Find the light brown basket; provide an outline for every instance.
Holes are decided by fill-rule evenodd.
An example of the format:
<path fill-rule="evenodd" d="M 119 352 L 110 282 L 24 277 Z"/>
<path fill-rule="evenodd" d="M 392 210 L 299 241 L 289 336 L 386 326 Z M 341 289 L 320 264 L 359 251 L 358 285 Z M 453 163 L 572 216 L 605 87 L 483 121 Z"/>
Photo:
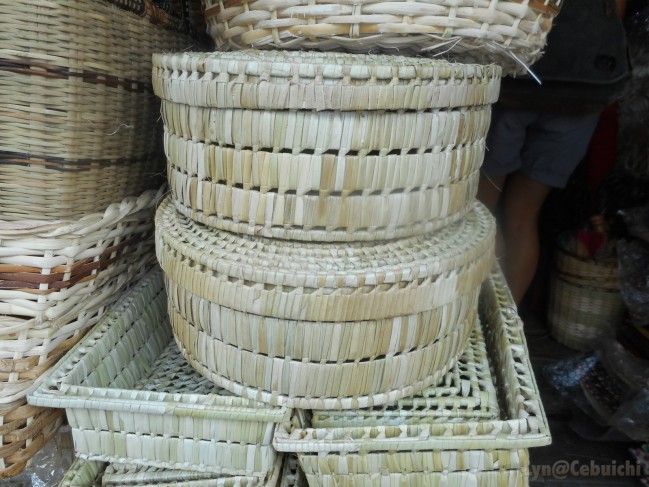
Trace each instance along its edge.
<path fill-rule="evenodd" d="M 128 293 L 123 296 L 110 314 L 105 315 L 100 322 L 53 370 L 29 398 L 30 403 L 38 406 L 64 408 L 71 428 L 76 452 L 83 458 L 107 462 L 127 463 L 167 469 L 264 478 L 272 469 L 278 457 L 271 444 L 275 424 L 290 420 L 291 410 L 276 408 L 237 397 L 218 387 L 195 372 L 183 358 L 174 342 L 165 310 L 167 301 L 160 271 L 156 269 Z"/>
<path fill-rule="evenodd" d="M 87 214 L 104 211 L 111 203 L 161 185 L 159 175 L 164 172 L 164 158 L 159 141 L 162 127 L 158 122 L 159 104 L 151 92 L 151 53 L 157 50 L 177 50 L 193 44 L 188 36 L 165 28 L 162 24 L 172 20 L 157 11 L 150 1 L 113 2 L 142 11 L 137 14 L 102 0 L 58 0 L 54 2 L 16 2 L 12 0 L 0 0 L 0 14 L 4 20 L 0 37 L 0 95 L 5 102 L 0 120 L 3 128 L 0 134 L 0 202 L 3 220 L 39 219 L 44 220 L 77 219 Z"/>
<path fill-rule="evenodd" d="M 152 240 L 154 207 L 163 195 L 163 189 L 144 193 L 137 198 L 127 198 L 110 206 L 104 213 L 90 214 L 79 220 L 48 222 L 29 220 L 18 222 L 0 222 L 0 403 L 8 403 L 23 397 L 33 388 L 35 380 L 45 372 L 83 336 L 84 330 L 93 325 L 130 282 L 155 263 Z"/>
<path fill-rule="evenodd" d="M 380 50 L 404 54 L 445 54 L 463 62 L 493 63 L 502 65 L 506 73 L 525 72 L 524 65 L 530 65 L 540 56 L 553 20 L 559 9 L 559 0 L 518 0 L 406 1 L 357 0 L 346 2 L 287 0 L 282 2 L 239 0 L 203 0 L 208 30 L 219 48 L 243 49 L 247 48 L 345 50 L 365 53 Z"/>
<path fill-rule="evenodd" d="M 29 461 L 48 440 L 52 438 L 64 420 L 64 413 L 61 411 L 27 405 L 27 400 L 23 398 L 12 403 L 0 405 L 0 478 L 12 477 L 23 471 Z"/>
<path fill-rule="evenodd" d="M 554 339 L 571 348 L 583 351 L 592 348 L 594 340 L 608 328 L 613 329 L 622 322 L 625 309 L 618 283 L 618 263 L 616 257 L 599 260 L 580 258 L 557 246 L 555 250 L 553 267 L 550 280 L 550 295 L 548 309 L 548 319 Z"/>
<path fill-rule="evenodd" d="M 480 204 L 466 219 L 433 234 L 393 242 L 369 244 L 316 244 L 240 236 L 203 227 L 177 214 L 169 198 L 161 205 L 156 218 L 157 254 L 167 278 L 170 297 L 169 311 L 176 337 L 192 365 L 216 383 L 237 394 L 274 404 L 325 409 L 370 406 L 399 399 L 431 384 L 433 373 L 444 368 L 461 352 L 471 329 L 476 290 L 487 274 L 493 260 L 493 219 Z M 330 343 L 325 356 L 313 343 Z"/>
<path fill-rule="evenodd" d="M 158 54 L 153 55 L 153 84 L 156 95 L 165 100 L 187 105 L 218 108 L 239 108 L 257 110 L 322 110 L 345 111 L 388 110 L 428 110 L 432 108 L 453 108 L 493 104 L 498 100 L 501 67 L 494 65 L 457 64 L 422 58 L 379 55 L 358 55 L 338 53 L 245 50 L 241 52 Z"/>
<path fill-rule="evenodd" d="M 495 387 L 498 391 L 501 407 L 501 418 L 463 420 L 454 417 L 445 422 L 389 426 L 372 426 L 313 428 L 308 424 L 306 415 L 298 415 L 292 424 L 282 426 L 276 431 L 274 444 L 278 451 L 297 452 L 300 463 L 311 486 L 377 487 L 387 485 L 405 485 L 418 486 L 440 485 L 458 487 L 470 485 L 523 487 L 529 485 L 529 448 L 550 444 L 550 433 L 527 351 L 522 324 L 502 275 L 497 271 L 484 284 L 481 297 L 481 316 Z"/>

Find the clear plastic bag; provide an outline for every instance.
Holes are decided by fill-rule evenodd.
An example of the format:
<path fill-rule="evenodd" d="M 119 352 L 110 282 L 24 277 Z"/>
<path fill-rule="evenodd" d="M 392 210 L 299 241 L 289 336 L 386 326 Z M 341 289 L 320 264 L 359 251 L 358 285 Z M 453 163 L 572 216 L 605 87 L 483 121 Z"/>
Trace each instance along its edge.
<path fill-rule="evenodd" d="M 620 240 L 617 245 L 619 264 L 619 284 L 623 300 L 626 306 L 632 323 L 640 326 L 649 324 L 649 245 L 639 240 L 628 241 Z"/>

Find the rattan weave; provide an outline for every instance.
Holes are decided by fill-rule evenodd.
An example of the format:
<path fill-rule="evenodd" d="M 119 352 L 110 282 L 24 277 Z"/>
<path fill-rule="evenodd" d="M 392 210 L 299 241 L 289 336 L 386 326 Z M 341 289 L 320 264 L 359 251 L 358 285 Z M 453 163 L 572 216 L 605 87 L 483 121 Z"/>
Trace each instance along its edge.
<path fill-rule="evenodd" d="M 486 281 L 482 290 L 480 312 L 490 361 L 494 375 L 494 384 L 499 393 L 501 417 L 497 419 L 463 420 L 455 418 L 442 423 L 381 426 L 314 428 L 296 423 L 280 427 L 275 434 L 274 445 L 280 451 L 296 452 L 311 486 L 439 485 L 528 486 L 528 448 L 550 443 L 550 433 L 529 359 L 521 320 L 501 274 L 497 271 Z"/>
<path fill-rule="evenodd" d="M 160 207 L 156 218 L 158 258 L 165 272 L 170 300 L 169 310 L 176 337 L 193 366 L 221 386 L 237 394 L 270 403 L 324 409 L 369 406 L 399 399 L 431 384 L 433 373 L 444 368 L 461 352 L 471 329 L 477 290 L 493 263 L 493 219 L 480 204 L 466 219 L 431 235 L 384 243 L 328 244 L 283 241 L 236 235 L 204 227 L 177 214 L 169 198 Z M 323 340 L 328 346 L 325 354 L 315 345 Z"/>
<path fill-rule="evenodd" d="M 86 214 L 104 211 L 111 203 L 159 186 L 162 182 L 154 175 L 164 173 L 164 158 L 159 140 L 162 126 L 158 121 L 160 104 L 152 94 L 151 79 L 151 55 L 153 51 L 184 49 L 192 43 L 189 37 L 154 24 L 147 18 L 101 0 L 68 0 L 25 2 L 0 0 L 0 15 L 4 22 L 0 35 L 0 96 L 4 100 L 0 115 L 0 202 L 3 220 L 40 219 L 44 220 L 77 219 Z M 152 1 L 146 0 L 147 6 L 153 8 Z"/>
<path fill-rule="evenodd" d="M 550 286 L 550 295 L 548 307 L 548 320 L 551 326 L 553 338 L 571 348 L 582 351 L 590 349 L 594 346 L 594 340 L 607 329 L 613 329 L 622 323 L 625 309 L 618 283 L 618 263 L 616 257 L 599 260 L 580 258 L 567 252 L 560 247 L 556 247 L 554 257 L 554 266 L 551 273 Z"/>
<path fill-rule="evenodd" d="M 85 330 L 95 323 L 108 306 L 116 300 L 121 290 L 139 274 L 155 263 L 152 234 L 154 207 L 163 194 L 162 190 L 148 191 L 136 198 L 127 198 L 110 206 L 104 213 L 90 214 L 78 220 L 47 222 L 28 220 L 17 222 L 0 221 L 0 403 L 8 403 L 25 396 L 32 388 L 35 381 L 81 338 Z"/>
<path fill-rule="evenodd" d="M 64 420 L 64 411 L 54 411 L 50 409 L 37 407 L 28 405 L 26 399 L 23 398 L 12 403 L 0 405 L 0 479 L 17 475 L 26 467 L 29 461 L 48 440 L 52 438 Z"/>
<path fill-rule="evenodd" d="M 246 50 L 242 52 L 159 54 L 153 55 L 153 84 L 156 95 L 165 100 L 188 105 L 219 108 L 236 108 L 268 110 L 315 110 L 352 111 L 381 110 L 422 110 L 494 104 L 497 100 L 500 84 L 500 67 L 493 65 L 454 64 L 422 58 L 409 58 L 401 56 L 359 55 L 336 53 Z"/>
<path fill-rule="evenodd" d="M 450 57 L 465 62 L 494 63 L 503 65 L 505 73 L 525 72 L 523 64 L 531 64 L 540 56 L 553 20 L 559 8 L 559 0 L 478 0 L 391 1 L 371 0 L 335 1 L 315 0 L 287 0 L 280 2 L 257 0 L 203 0 L 209 32 L 219 48 L 243 49 L 247 48 L 345 50 L 364 53 L 380 50 L 391 53 L 412 54 L 446 54 Z"/>
<path fill-rule="evenodd" d="M 466 348 L 450 371 L 444 375 L 441 381 L 411 397 L 402 399 L 393 404 L 370 409 L 359 409 L 351 411 L 313 411 L 310 418 L 312 426 L 316 428 L 362 426 L 412 424 L 436 422 L 447 422 L 461 417 L 462 421 L 490 419 L 497 419 L 500 415 L 497 395 L 490 369 L 483 333 L 480 324 L 474 328 Z"/>
<path fill-rule="evenodd" d="M 111 315 L 107 315 L 54 369 L 38 390 L 29 396 L 30 403 L 43 406 L 65 408 L 72 431 L 76 451 L 85 459 L 145 465 L 161 468 L 198 471 L 229 475 L 264 476 L 271 470 L 277 457 L 270 444 L 275 424 L 289 419 L 290 410 L 274 408 L 234 396 L 201 377 L 183 359 L 174 343 L 165 311 L 167 301 L 160 273 L 156 271 L 121 299 Z"/>

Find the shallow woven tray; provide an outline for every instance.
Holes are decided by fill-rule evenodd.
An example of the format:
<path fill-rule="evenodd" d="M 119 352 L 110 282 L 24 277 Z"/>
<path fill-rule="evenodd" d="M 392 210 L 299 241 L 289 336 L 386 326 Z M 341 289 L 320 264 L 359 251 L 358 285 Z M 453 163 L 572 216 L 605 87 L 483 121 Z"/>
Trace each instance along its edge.
<path fill-rule="evenodd" d="M 160 273 L 156 271 L 121 299 L 119 305 L 110 316 L 106 316 L 67 356 L 29 398 L 31 404 L 52 407 L 65 408 L 72 431 L 76 450 L 82 458 L 231 475 L 265 476 L 276 460 L 276 454 L 270 445 L 275 423 L 289 419 L 290 410 L 273 408 L 231 395 L 198 375 L 183 359 L 174 343 L 165 311 L 167 301 Z"/>
<path fill-rule="evenodd" d="M 159 141 L 162 125 L 158 122 L 160 102 L 151 94 L 151 54 L 157 50 L 183 50 L 193 43 L 189 36 L 163 28 L 168 16 L 152 15 L 158 10 L 150 0 L 124 1 L 147 7 L 140 15 L 100 0 L 58 0 L 54 2 L 16 2 L 12 0 L 0 0 L 0 15 L 4 20 L 0 38 L 0 96 L 5 102 L 0 119 L 3 129 L 0 133 L 0 204 L 3 220 L 40 219 L 44 220 L 77 219 L 87 214 L 104 211 L 111 203 L 159 186 L 163 182 L 153 176 L 164 172 L 164 158 Z"/>
<path fill-rule="evenodd" d="M 27 405 L 27 400 L 23 398 L 12 403 L 0 405 L 0 479 L 17 475 L 27 466 L 29 461 L 49 439 L 53 437 L 64 420 L 64 412 L 61 411 Z"/>
<path fill-rule="evenodd" d="M 281 2 L 250 0 L 203 0 L 208 30 L 219 48 L 243 49 L 247 48 L 345 50 L 365 53 L 380 50 L 391 53 L 412 54 L 444 54 L 464 62 L 494 63 L 503 65 L 505 73 L 525 71 L 523 64 L 531 64 L 540 56 L 554 17 L 559 11 L 559 0 L 534 0 L 527 2 L 516 0 L 502 0 L 484 1 L 466 0 L 451 2 L 441 0 L 429 1 L 388 1 L 370 0 L 347 2 L 289 0 Z"/>
<path fill-rule="evenodd" d="M 110 206 L 104 213 L 90 214 L 79 220 L 48 222 L 29 220 L 18 222 L 0 221 L 0 403 L 7 403 L 25 396 L 33 386 L 34 381 L 47 370 L 83 336 L 84 330 L 95 324 L 108 306 L 116 300 L 122 290 L 140 274 L 155 263 L 153 248 L 153 215 L 155 206 L 164 193 L 160 191 L 148 191 L 136 198 L 127 198 Z"/>
<path fill-rule="evenodd" d="M 486 281 L 482 290 L 480 311 L 490 360 L 494 375 L 494 384 L 499 393 L 501 415 L 500 419 L 462 420 L 455 418 L 443 423 L 387 426 L 313 428 L 293 422 L 293 427 L 284 424 L 276 431 L 274 444 L 278 451 L 297 452 L 300 462 L 311 485 L 378 486 L 392 483 L 417 486 L 442 484 L 454 486 L 477 485 L 527 486 L 529 459 L 526 448 L 550 444 L 550 433 L 529 359 L 521 321 L 501 273 L 497 271 Z"/>
<path fill-rule="evenodd" d="M 153 58 L 153 84 L 155 93 L 162 99 L 188 105 L 221 108 L 239 108 L 269 110 L 333 110 L 337 111 L 394 110 L 420 110 L 493 104 L 497 101 L 500 84 L 500 67 L 493 65 L 454 64 L 430 59 L 379 55 L 358 55 L 335 52 L 329 53 L 297 51 L 265 51 L 247 50 L 242 52 L 155 54 Z"/>
<path fill-rule="evenodd" d="M 493 259 L 493 219 L 480 204 L 465 220 L 432 235 L 379 244 L 320 244 L 280 241 L 235 235 L 203 227 L 177 214 L 168 198 L 161 206 L 156 217 L 158 257 L 166 274 L 170 298 L 169 310 L 176 337 L 192 365 L 221 386 L 240 395 L 275 404 L 317 408 L 353 408 L 393 401 L 430 385 L 433 374 L 446 366 L 463 348 L 472 326 L 476 290 L 488 273 Z M 327 339 L 328 357 L 309 345 Z M 256 367 L 241 367 L 241 363 L 256 363 Z"/>
<path fill-rule="evenodd" d="M 497 395 L 492 376 L 481 325 L 477 324 L 474 328 L 467 347 L 452 368 L 444 376 L 441 381 L 411 397 L 402 399 L 393 404 L 370 409 L 359 409 L 351 411 L 312 411 L 310 419 L 313 428 L 389 425 L 411 424 L 445 422 L 460 418 L 464 421 L 499 418 L 500 412 Z"/>
<path fill-rule="evenodd" d="M 550 284 L 550 293 L 547 318 L 552 330 L 553 337 L 562 344 L 574 349 L 584 351 L 592 348 L 594 340 L 609 328 L 614 328 L 622 322 L 626 310 L 618 284 L 618 266 L 617 257 L 598 261 L 580 258 L 556 247 L 554 257 L 554 266 L 551 273 Z"/>
<path fill-rule="evenodd" d="M 296 482 L 298 468 L 296 462 L 280 461 L 280 456 L 268 478 L 237 476 L 222 476 L 214 474 L 179 470 L 160 469 L 152 467 L 84 460 L 80 458 L 76 459 L 60 483 L 59 487 L 131 486 L 146 487 L 154 486 L 167 487 L 182 485 L 192 487 L 277 487 L 306 487 L 306 484 Z"/>

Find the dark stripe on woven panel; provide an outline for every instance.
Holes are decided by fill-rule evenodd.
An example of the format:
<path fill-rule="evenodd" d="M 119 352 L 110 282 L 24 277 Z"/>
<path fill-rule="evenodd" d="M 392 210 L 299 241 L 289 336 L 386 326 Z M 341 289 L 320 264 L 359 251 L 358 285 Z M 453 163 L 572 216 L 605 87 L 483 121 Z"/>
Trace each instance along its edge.
<path fill-rule="evenodd" d="M 161 147 L 157 152 L 146 154 L 142 157 L 137 159 L 131 158 L 123 158 L 106 160 L 88 159 L 69 159 L 53 156 L 35 156 L 23 153 L 18 153 L 6 151 L 0 151 L 0 164 L 7 164 L 25 166 L 40 166 L 64 172 L 79 172 L 111 166 L 125 166 L 144 161 L 154 161 L 159 160 L 163 161 L 164 154 Z"/>

